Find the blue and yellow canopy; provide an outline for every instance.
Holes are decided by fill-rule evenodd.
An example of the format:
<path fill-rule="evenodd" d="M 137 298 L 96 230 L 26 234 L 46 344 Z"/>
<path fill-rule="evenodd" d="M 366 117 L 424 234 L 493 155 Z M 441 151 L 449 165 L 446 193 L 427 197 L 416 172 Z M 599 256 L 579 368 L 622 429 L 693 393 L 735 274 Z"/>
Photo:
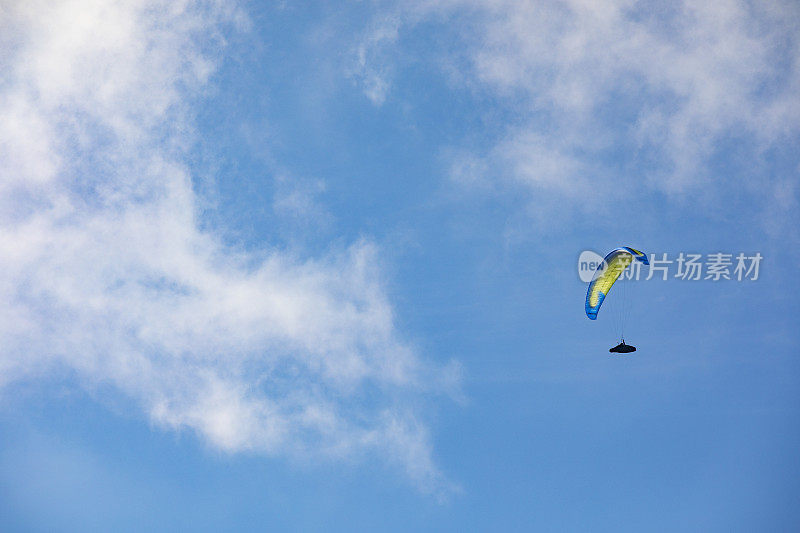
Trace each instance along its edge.
<path fill-rule="evenodd" d="M 596 320 L 598 312 L 606 296 L 618 278 L 635 259 L 649 266 L 648 258 L 644 253 L 629 247 L 620 247 L 611 251 L 597 269 L 593 278 L 588 287 L 585 306 L 586 313 L 589 319 Z"/>

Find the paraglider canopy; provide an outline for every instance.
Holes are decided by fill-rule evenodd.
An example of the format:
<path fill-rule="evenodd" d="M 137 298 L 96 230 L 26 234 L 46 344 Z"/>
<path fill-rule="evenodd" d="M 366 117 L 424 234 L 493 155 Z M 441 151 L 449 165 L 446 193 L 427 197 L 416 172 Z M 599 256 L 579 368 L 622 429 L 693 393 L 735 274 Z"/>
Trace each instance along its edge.
<path fill-rule="evenodd" d="M 599 309 L 610 290 L 624 270 L 635 260 L 639 261 L 646 265 L 650 265 L 646 254 L 630 247 L 619 247 L 609 253 L 598 267 L 588 288 L 585 304 L 585 309 L 587 317 L 592 320 L 596 320 Z"/>

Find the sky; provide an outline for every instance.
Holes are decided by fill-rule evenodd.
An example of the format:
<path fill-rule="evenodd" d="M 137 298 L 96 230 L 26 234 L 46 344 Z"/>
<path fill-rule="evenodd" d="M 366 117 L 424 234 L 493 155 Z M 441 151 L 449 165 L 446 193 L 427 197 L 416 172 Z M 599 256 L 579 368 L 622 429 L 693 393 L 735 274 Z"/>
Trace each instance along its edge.
<path fill-rule="evenodd" d="M 794 1 L 742 2 L 430 0 L 326 2 L 187 0 L 4 0 L 0 4 L 0 525 L 2 531 L 465 531 L 796 531 L 800 525 L 800 334 L 797 268 L 800 255 L 800 9 Z M 633 246 L 668 267 L 625 282 L 625 338 L 638 352 L 622 357 L 608 354 L 621 333 L 612 319 L 624 300 L 612 291 L 596 322 L 586 318 L 578 258 L 586 249 L 602 255 L 619 246 Z M 730 254 L 730 279 L 681 279 L 677 257 L 698 254 L 705 267 L 717 253 Z M 736 279 L 737 255 L 762 257 L 758 270 Z"/>

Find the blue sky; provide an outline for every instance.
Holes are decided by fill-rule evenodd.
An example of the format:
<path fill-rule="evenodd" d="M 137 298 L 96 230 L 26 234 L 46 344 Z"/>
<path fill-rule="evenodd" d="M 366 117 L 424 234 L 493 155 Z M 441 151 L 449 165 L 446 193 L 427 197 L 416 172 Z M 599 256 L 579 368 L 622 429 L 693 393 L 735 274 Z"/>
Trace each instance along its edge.
<path fill-rule="evenodd" d="M 12 2 L 0 9 L 0 292 L 0 529 L 11 531 L 206 530 L 391 530 L 794 531 L 799 523 L 800 385 L 797 261 L 800 152 L 800 13 L 792 1 L 758 6 L 742 3 L 436 1 L 432 2 L 193 2 L 64 0 L 57 2 Z M 645 281 L 631 285 L 626 339 L 639 348 L 634 357 L 609 357 L 618 336 L 609 315 L 591 323 L 584 314 L 585 285 L 577 276 L 577 258 L 584 249 L 603 253 L 622 244 L 654 254 L 759 252 L 764 257 L 757 281 Z"/>

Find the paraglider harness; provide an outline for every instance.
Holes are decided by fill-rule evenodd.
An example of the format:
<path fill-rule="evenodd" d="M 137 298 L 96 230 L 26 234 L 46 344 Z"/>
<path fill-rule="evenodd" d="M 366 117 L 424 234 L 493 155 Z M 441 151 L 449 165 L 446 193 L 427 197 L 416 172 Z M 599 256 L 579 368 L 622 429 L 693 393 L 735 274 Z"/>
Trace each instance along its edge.
<path fill-rule="evenodd" d="M 609 352 L 613 353 L 617 353 L 624 354 L 631 353 L 636 351 L 636 347 L 629 345 L 625 344 L 624 338 L 621 338 L 622 342 L 614 347 L 609 349 Z"/>

